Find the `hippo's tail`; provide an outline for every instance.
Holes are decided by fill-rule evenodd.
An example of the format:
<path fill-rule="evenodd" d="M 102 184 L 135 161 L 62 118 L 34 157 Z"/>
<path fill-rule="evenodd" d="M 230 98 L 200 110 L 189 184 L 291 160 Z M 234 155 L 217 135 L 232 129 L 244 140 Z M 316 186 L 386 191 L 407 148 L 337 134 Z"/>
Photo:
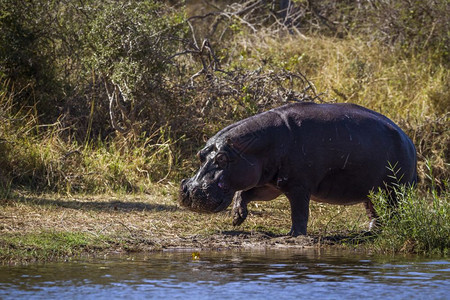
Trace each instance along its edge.
<path fill-rule="evenodd" d="M 419 177 L 417 172 L 416 170 L 414 177 L 413 182 L 412 180 L 412 185 L 413 187 L 417 187 L 417 186 L 419 182 Z"/>

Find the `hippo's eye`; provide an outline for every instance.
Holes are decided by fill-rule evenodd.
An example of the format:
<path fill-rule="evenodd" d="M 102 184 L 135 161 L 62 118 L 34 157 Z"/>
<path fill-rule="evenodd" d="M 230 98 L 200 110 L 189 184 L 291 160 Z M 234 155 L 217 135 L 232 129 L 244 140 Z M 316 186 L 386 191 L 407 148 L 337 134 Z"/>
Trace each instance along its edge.
<path fill-rule="evenodd" d="M 228 163 L 228 158 L 226 154 L 222 153 L 218 153 L 215 158 L 214 160 L 216 165 L 220 168 L 226 168 Z"/>

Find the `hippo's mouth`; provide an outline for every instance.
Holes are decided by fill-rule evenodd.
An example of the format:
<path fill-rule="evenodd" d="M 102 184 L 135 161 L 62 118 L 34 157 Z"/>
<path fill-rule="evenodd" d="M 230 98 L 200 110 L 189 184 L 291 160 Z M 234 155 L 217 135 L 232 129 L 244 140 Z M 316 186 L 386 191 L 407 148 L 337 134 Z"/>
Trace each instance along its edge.
<path fill-rule="evenodd" d="M 219 186 L 220 182 L 219 180 L 219 184 L 205 188 L 195 188 L 191 189 L 186 185 L 182 185 L 180 191 L 180 204 L 185 207 L 193 211 L 205 213 L 216 213 L 225 210 L 231 203 L 233 198 L 234 192 L 231 191 L 223 185 Z"/>
<path fill-rule="evenodd" d="M 210 197 L 202 198 L 184 197 L 180 197 L 180 201 L 181 205 L 193 211 L 204 213 L 216 213 L 224 210 L 231 204 L 233 197 L 233 193 L 226 194 L 222 196 L 224 197 L 216 198 Z"/>

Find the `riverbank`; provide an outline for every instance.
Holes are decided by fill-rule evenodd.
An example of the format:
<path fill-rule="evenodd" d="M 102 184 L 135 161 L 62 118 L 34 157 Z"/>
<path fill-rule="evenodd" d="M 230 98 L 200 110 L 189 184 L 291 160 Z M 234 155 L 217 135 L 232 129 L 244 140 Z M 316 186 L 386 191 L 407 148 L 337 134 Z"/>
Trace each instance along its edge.
<path fill-rule="evenodd" d="M 90 255 L 95 256 L 116 253 L 161 251 L 162 250 L 213 250 L 263 248 L 294 248 L 335 246 L 340 247 L 348 247 L 349 243 L 364 243 L 364 233 L 369 223 L 362 205 L 348 206 L 335 206 L 313 203 L 311 207 L 311 218 L 309 224 L 309 235 L 295 238 L 287 236 L 290 226 L 290 214 L 288 200 L 281 198 L 270 202 L 254 203 L 249 206 L 249 216 L 241 227 L 232 227 L 230 208 L 222 213 L 214 214 L 198 214 L 179 207 L 176 201 L 176 187 L 167 185 L 155 188 L 150 194 L 130 195 L 113 194 L 109 195 L 63 196 L 51 194 L 41 195 L 18 193 L 12 197 L 0 201 L 0 260 L 2 264 L 21 263 L 40 261 L 62 260 L 81 255 Z"/>

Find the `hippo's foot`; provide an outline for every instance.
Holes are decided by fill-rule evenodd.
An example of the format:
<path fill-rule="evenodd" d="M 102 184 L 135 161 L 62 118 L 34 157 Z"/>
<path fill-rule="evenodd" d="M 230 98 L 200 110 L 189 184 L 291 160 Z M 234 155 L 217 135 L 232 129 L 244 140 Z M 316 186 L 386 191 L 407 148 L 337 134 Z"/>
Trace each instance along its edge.
<path fill-rule="evenodd" d="M 292 229 L 291 229 L 289 233 L 288 232 L 288 236 L 296 237 L 302 234 L 299 233 L 299 232 Z"/>
<path fill-rule="evenodd" d="M 300 228 L 297 226 L 292 226 L 290 232 L 287 234 L 290 236 L 296 237 L 302 235 L 306 235 L 306 227 L 304 228 Z"/>
<path fill-rule="evenodd" d="M 242 203 L 235 203 L 235 204 L 232 210 L 233 224 L 234 226 L 238 226 L 242 224 L 245 220 L 248 214 L 247 206 Z"/>
<path fill-rule="evenodd" d="M 380 218 L 372 218 L 369 224 L 369 232 L 374 233 L 376 234 L 381 232 L 382 228 L 382 225 L 380 220 L 378 219 Z"/>

